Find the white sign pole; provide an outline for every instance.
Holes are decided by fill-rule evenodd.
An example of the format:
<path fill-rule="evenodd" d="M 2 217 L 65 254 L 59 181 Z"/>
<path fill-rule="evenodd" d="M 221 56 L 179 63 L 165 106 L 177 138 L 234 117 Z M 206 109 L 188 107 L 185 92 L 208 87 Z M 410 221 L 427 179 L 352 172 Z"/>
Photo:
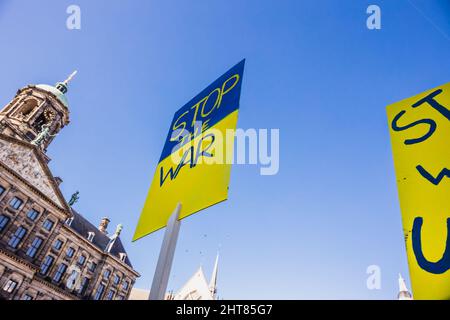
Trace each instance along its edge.
<path fill-rule="evenodd" d="M 181 203 L 179 203 L 169 219 L 166 229 L 154 277 L 148 300 L 164 300 L 167 288 L 177 241 L 181 223 L 179 217 L 181 210 Z"/>

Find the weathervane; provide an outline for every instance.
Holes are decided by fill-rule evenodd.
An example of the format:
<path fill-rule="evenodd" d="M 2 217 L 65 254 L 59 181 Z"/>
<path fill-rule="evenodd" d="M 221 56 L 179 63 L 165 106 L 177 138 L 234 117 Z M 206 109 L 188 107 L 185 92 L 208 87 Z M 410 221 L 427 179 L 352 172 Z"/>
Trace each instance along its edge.
<path fill-rule="evenodd" d="M 62 82 L 67 86 L 68 84 L 74 77 L 78 72 L 76 69 L 65 81 Z"/>

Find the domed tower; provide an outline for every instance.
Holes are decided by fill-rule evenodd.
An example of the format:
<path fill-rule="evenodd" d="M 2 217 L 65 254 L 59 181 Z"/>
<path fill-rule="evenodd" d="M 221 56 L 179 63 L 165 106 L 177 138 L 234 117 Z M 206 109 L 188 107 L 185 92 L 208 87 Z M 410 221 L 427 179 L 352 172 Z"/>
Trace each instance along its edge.
<path fill-rule="evenodd" d="M 18 90 L 15 98 L 0 111 L 0 133 L 35 144 L 45 153 L 49 145 L 62 128 L 70 123 L 69 116 L 68 101 L 65 95 L 68 90 L 68 85 L 76 73 L 76 71 L 70 75 L 68 79 L 53 86 L 43 84 L 37 85 L 30 85 Z"/>

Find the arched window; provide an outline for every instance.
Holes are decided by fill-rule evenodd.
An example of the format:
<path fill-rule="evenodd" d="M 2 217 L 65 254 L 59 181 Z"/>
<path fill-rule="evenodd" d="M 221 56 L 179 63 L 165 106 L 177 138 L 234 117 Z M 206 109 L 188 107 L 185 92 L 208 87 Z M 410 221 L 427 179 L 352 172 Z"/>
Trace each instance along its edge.
<path fill-rule="evenodd" d="M 31 114 L 35 109 L 38 105 L 38 102 L 34 99 L 28 99 L 23 105 L 20 111 L 20 115 L 24 118 L 26 118 L 31 115 Z"/>

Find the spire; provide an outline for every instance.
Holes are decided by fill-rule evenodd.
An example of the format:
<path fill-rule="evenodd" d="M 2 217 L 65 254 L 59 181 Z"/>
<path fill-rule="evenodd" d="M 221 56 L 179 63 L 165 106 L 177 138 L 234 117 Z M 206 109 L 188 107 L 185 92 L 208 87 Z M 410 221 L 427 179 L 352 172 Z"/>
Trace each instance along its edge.
<path fill-rule="evenodd" d="M 214 269 L 211 278 L 209 286 L 210 291 L 214 299 L 216 298 L 217 288 L 218 267 L 219 257 L 219 252 L 216 257 L 216 259 Z"/>
<path fill-rule="evenodd" d="M 78 72 L 76 69 L 67 79 L 62 82 L 58 82 L 56 85 L 56 88 L 61 92 L 64 94 L 67 93 L 68 89 L 68 85 L 72 80 Z"/>
<path fill-rule="evenodd" d="M 75 76 L 78 72 L 76 69 L 63 83 L 67 86 L 69 83 Z"/>
<path fill-rule="evenodd" d="M 398 279 L 399 285 L 399 289 L 398 300 L 412 300 L 412 295 L 409 291 L 406 285 L 406 283 L 401 274 L 399 274 L 399 281 Z"/>
<path fill-rule="evenodd" d="M 405 281 L 402 276 L 403 275 L 399 274 L 399 290 L 400 292 L 404 291 L 408 291 Z"/>

